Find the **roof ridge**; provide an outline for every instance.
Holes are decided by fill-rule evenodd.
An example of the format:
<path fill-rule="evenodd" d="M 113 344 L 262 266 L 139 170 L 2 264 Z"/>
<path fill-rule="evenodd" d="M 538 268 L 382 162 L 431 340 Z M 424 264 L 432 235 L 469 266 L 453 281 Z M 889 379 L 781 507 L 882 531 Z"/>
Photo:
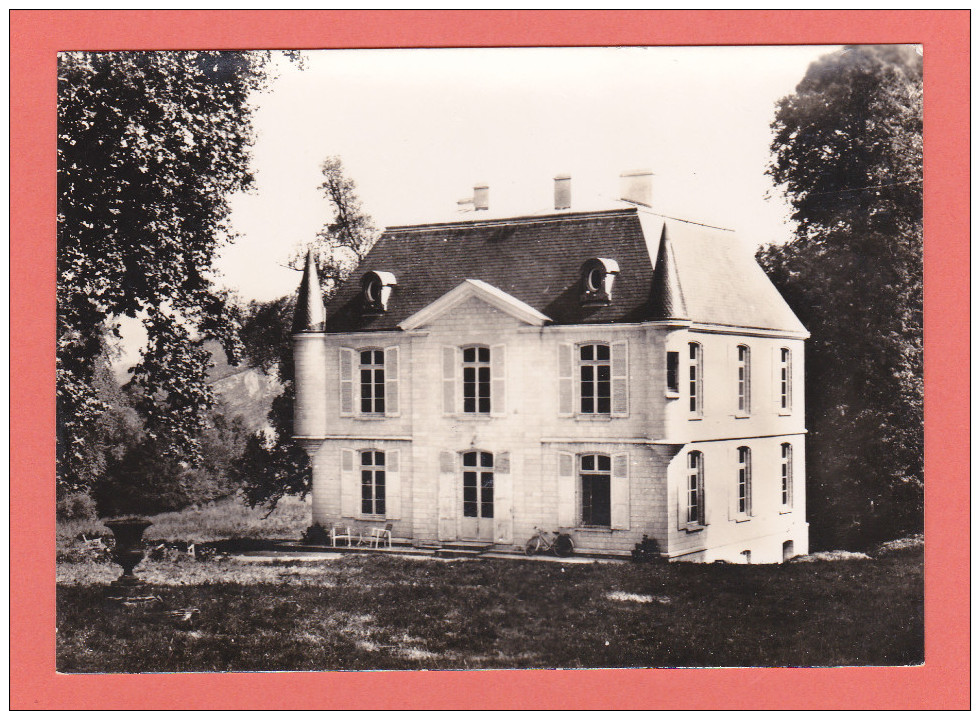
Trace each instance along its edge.
<path fill-rule="evenodd" d="M 638 211 L 635 207 L 604 210 L 575 212 L 556 214 L 515 216 L 503 218 L 493 218 L 482 220 L 464 221 L 393 226 L 385 228 L 386 233 L 406 231 L 433 231 L 439 229 L 473 228 L 494 225 L 519 224 L 525 224 L 529 222 L 542 223 L 561 221 L 576 218 L 583 219 L 601 217 L 617 217 L 632 214 Z"/>

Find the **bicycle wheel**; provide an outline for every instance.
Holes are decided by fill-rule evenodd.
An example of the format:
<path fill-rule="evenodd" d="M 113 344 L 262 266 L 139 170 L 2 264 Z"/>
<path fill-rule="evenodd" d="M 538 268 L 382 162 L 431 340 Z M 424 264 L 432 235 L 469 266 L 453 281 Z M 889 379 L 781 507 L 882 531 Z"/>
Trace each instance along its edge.
<path fill-rule="evenodd" d="M 554 548 L 553 549 L 556 556 L 563 557 L 570 555 L 573 551 L 573 544 L 571 538 L 566 533 L 558 536 L 554 544 Z"/>
<path fill-rule="evenodd" d="M 536 535 L 530 539 L 526 542 L 524 549 L 525 554 L 530 556 L 536 554 L 540 548 L 541 545 L 540 538 Z"/>

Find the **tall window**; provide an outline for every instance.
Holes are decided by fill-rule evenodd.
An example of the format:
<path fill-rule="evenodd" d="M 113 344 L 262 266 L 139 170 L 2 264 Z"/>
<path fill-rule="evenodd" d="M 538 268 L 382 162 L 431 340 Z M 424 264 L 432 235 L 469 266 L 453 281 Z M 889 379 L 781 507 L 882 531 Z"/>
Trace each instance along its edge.
<path fill-rule="evenodd" d="M 580 395 L 581 413 L 586 414 L 607 414 L 611 412 L 611 372 L 610 349 L 609 344 L 589 344 L 580 346 L 580 366 L 581 382 Z"/>
<path fill-rule="evenodd" d="M 607 527 L 611 525 L 611 498 L 610 494 L 611 458 L 605 455 L 581 455 L 580 460 L 580 475 L 582 496 L 581 518 L 583 525 L 602 526 Z"/>
<path fill-rule="evenodd" d="M 703 480 L 704 473 L 703 464 L 703 454 L 699 451 L 693 451 L 688 453 L 687 487 L 686 485 L 687 495 L 687 524 L 703 524 L 705 520 L 703 494 L 704 489 Z"/>
<path fill-rule="evenodd" d="M 749 447 L 738 447 L 738 476 L 737 509 L 739 514 L 751 515 L 751 453 Z"/>
<path fill-rule="evenodd" d="M 737 405 L 738 413 L 744 415 L 750 412 L 751 385 L 750 349 L 745 345 L 738 346 L 737 380 L 738 384 Z"/>
<path fill-rule="evenodd" d="M 780 408 L 788 411 L 791 407 L 791 351 L 787 348 L 780 348 Z"/>
<path fill-rule="evenodd" d="M 696 343 L 689 343 L 689 373 L 688 382 L 689 404 L 689 412 L 694 416 L 700 416 L 702 412 L 703 397 L 701 384 L 702 374 L 702 349 L 700 344 Z"/>
<path fill-rule="evenodd" d="M 472 451 L 463 453 L 463 516 L 471 518 L 494 518 L 494 509 L 493 453 L 481 452 Z"/>
<path fill-rule="evenodd" d="M 781 500 L 783 507 L 788 508 L 792 506 L 792 447 L 788 442 L 781 444 Z"/>
<path fill-rule="evenodd" d="M 373 450 L 361 451 L 361 514 L 385 515 L 385 455 L 383 451 Z"/>
<path fill-rule="evenodd" d="M 491 413 L 491 388 L 490 347 L 473 347 L 463 348 L 463 413 Z"/>
<path fill-rule="evenodd" d="M 668 351 L 666 354 L 666 384 L 667 392 L 674 394 L 679 393 L 679 353 L 676 351 Z"/>
<path fill-rule="evenodd" d="M 383 414 L 385 410 L 385 389 L 384 350 L 365 350 L 360 352 L 360 364 L 361 412 L 369 414 Z"/>

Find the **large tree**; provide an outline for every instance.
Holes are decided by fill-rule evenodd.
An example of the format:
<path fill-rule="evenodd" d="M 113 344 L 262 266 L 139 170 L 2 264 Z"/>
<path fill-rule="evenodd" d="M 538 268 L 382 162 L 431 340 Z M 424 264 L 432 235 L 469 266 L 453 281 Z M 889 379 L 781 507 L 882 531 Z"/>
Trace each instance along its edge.
<path fill-rule="evenodd" d="M 294 376 L 291 333 L 295 294 L 265 303 L 252 302 L 243 320 L 241 335 L 247 361 L 267 373 L 276 372 L 283 386 L 283 391 L 273 402 L 269 417 L 273 432 L 270 437 L 263 433 L 251 436 L 235 474 L 243 481 L 246 500 L 252 505 L 274 506 L 283 495 L 306 495 L 311 485 L 309 460 L 302 448 L 291 439 L 293 428 Z M 353 180 L 345 175 L 341 158 L 331 155 L 320 165 L 324 180 L 320 188 L 332 211 L 332 220 L 321 229 L 314 240 L 300 248 L 291 258 L 292 265 L 298 270 L 308 250 L 314 254 L 326 299 L 333 294 L 341 281 L 349 275 L 374 244 L 379 234 L 362 206 Z"/>
<path fill-rule="evenodd" d="M 792 206 L 797 235 L 789 243 L 761 248 L 759 260 L 812 334 L 807 349 L 808 497 L 812 536 L 817 545 L 857 545 L 921 526 L 923 472 L 922 289 L 922 59 L 910 46 L 855 46 L 830 54 L 813 63 L 794 93 L 777 103 L 770 175 L 782 187 Z"/>
<path fill-rule="evenodd" d="M 210 270 L 218 249 L 233 237 L 228 228 L 229 194 L 250 187 L 249 153 L 253 139 L 251 95 L 265 84 L 269 52 L 69 52 L 58 55 L 58 156 L 57 339 L 58 481 L 62 490 L 86 488 L 100 472 L 91 466 L 91 451 L 99 448 L 97 423 L 109 406 L 99 389 L 96 365 L 113 335 L 118 336 L 118 317 L 141 317 L 149 338 L 134 376 L 136 403 L 152 437 L 168 456 L 192 466 L 200 462 L 198 435 L 213 399 L 204 381 L 210 359 L 194 336 L 220 338 L 234 359 L 236 319 L 224 295 L 213 287 Z"/>

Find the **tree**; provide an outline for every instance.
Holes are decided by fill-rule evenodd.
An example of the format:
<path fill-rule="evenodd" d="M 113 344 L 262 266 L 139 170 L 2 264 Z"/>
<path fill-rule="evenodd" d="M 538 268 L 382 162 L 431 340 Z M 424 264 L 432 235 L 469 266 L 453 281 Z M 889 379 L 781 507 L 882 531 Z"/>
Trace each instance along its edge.
<path fill-rule="evenodd" d="M 268 52 L 69 52 L 58 55 L 58 125 L 57 368 L 59 489 L 86 489 L 100 473 L 85 464 L 86 453 L 97 447 L 96 422 L 109 406 L 97 387 L 95 366 L 112 335 L 118 336 L 118 317 L 143 317 L 149 340 L 134 374 L 138 409 L 164 453 L 193 466 L 201 462 L 197 437 L 213 399 L 204 381 L 209 359 L 193 336 L 219 337 L 232 359 L 237 358 L 236 312 L 211 282 L 210 269 L 217 250 L 233 237 L 228 228 L 229 195 L 250 186 L 249 155 L 252 138 L 250 97 L 267 83 Z"/>
<path fill-rule="evenodd" d="M 283 495 L 307 494 L 311 484 L 310 463 L 305 451 L 292 440 L 294 388 L 291 329 L 296 299 L 295 294 L 267 303 L 252 302 L 244 319 L 241 333 L 247 361 L 267 373 L 277 371 L 284 390 L 273 402 L 269 417 L 273 432 L 271 436 L 257 434 L 250 437 L 236 474 L 243 481 L 246 500 L 253 506 L 266 505 L 273 507 Z M 292 255 L 291 264 L 298 269 L 308 249 L 314 251 L 326 298 L 330 296 L 370 250 L 379 235 L 370 218 L 363 210 L 354 181 L 345 176 L 341 159 L 335 156 L 326 159 L 321 166 L 325 181 L 320 186 L 333 211 L 333 221 L 324 226 L 313 243 Z"/>
<path fill-rule="evenodd" d="M 795 92 L 777 104 L 769 174 L 784 190 L 793 209 L 797 235 L 789 243 L 760 248 L 759 261 L 812 334 L 807 347 L 808 506 L 814 542 L 819 545 L 856 545 L 921 527 L 923 470 L 922 291 L 922 61 L 913 48 L 902 46 L 860 46 L 827 55 L 811 65 Z"/>

